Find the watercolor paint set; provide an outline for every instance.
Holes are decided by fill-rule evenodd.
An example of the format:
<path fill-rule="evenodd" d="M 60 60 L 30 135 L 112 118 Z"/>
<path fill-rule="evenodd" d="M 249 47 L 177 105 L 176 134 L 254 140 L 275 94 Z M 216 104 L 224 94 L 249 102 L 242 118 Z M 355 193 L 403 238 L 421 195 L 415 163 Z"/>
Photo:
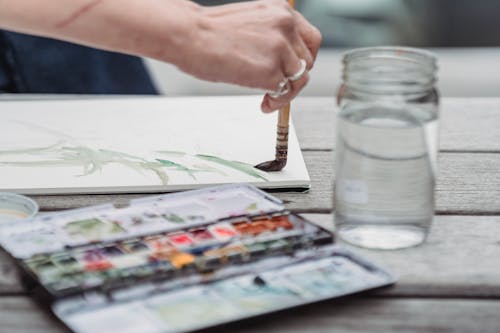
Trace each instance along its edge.
<path fill-rule="evenodd" d="M 202 329 L 290 308 L 393 284 L 396 278 L 384 270 L 336 244 L 333 233 L 287 210 L 280 200 L 250 185 L 236 184 L 133 200 L 126 208 L 103 205 L 43 215 L 29 220 L 0 224 L 0 245 L 17 263 L 27 286 L 41 303 L 72 330 L 79 333 L 119 331 L 124 332 L 186 332 Z"/>

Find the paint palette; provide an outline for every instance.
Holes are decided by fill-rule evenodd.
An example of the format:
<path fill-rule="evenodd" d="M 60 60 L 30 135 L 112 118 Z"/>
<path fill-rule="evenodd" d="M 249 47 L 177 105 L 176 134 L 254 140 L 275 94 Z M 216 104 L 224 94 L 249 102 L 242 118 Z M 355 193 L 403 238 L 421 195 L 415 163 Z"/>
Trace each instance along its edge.
<path fill-rule="evenodd" d="M 85 333 L 119 329 L 125 332 L 187 332 L 327 299 L 354 293 L 394 283 L 394 278 L 383 270 L 334 244 L 334 234 L 286 210 L 279 200 L 251 186 L 245 185 L 227 185 L 218 187 L 134 200 L 124 209 L 106 205 L 62 212 L 37 218 L 31 221 L 4 224 L 0 226 L 0 244 L 17 262 L 39 298 L 73 331 Z"/>

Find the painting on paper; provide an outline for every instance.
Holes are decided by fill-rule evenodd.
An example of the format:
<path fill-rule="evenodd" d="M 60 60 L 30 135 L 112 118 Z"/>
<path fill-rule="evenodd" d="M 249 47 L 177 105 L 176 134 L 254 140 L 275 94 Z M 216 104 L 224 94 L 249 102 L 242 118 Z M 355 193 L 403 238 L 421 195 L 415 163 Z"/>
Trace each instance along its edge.
<path fill-rule="evenodd" d="M 0 191 L 11 191 L 29 194 L 141 192 L 160 192 L 198 188 L 209 185 L 240 182 L 249 183 L 265 188 L 307 188 L 311 182 L 292 125 L 289 137 L 289 157 L 287 166 L 282 172 L 267 173 L 252 167 L 257 163 L 274 158 L 274 145 L 276 138 L 276 115 L 262 114 L 259 109 L 260 98 L 255 96 L 241 97 L 211 97 L 177 98 L 159 97 L 38 101 L 5 101 L 0 103 Z"/>

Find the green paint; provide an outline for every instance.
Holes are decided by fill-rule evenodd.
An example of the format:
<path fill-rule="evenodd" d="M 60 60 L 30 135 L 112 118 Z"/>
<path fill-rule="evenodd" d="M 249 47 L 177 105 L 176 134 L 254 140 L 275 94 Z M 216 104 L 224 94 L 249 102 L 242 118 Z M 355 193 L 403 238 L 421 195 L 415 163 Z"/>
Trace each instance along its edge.
<path fill-rule="evenodd" d="M 96 240 L 100 239 L 105 236 L 124 232 L 124 229 L 116 223 L 106 223 L 101 220 L 94 218 L 91 219 L 81 220 L 68 223 L 64 227 L 65 231 L 71 236 L 81 236 L 89 240 Z"/>
<path fill-rule="evenodd" d="M 248 211 L 257 210 L 258 206 L 257 208 L 257 203 L 253 203 L 247 207 L 246 210 Z"/>
<path fill-rule="evenodd" d="M 23 149 L 11 150 L 0 150 L 0 155 L 12 155 L 33 154 L 37 154 L 46 152 L 50 152 L 64 144 L 64 141 L 61 140 L 52 145 L 40 147 L 36 147 Z"/>
<path fill-rule="evenodd" d="M 178 171 L 182 171 L 187 173 L 188 174 L 194 179 L 196 180 L 196 177 L 194 176 L 194 172 L 202 171 L 203 170 L 191 169 L 183 165 L 176 163 L 172 161 L 163 159 L 157 159 L 159 158 L 155 159 L 164 166 L 168 168 L 173 168 Z"/>
<path fill-rule="evenodd" d="M 186 154 L 187 153 L 178 151 L 162 150 L 157 150 L 159 151 L 154 151 L 157 153 L 170 156 L 175 156 L 182 157 L 186 155 Z"/>
<path fill-rule="evenodd" d="M 156 160 L 164 166 L 168 168 L 172 168 L 177 171 L 180 171 L 185 172 L 191 176 L 192 178 L 196 180 L 195 173 L 204 172 L 214 172 L 225 175 L 225 174 L 220 172 L 218 169 L 205 165 L 196 164 L 191 167 L 188 167 L 184 165 L 174 162 L 170 160 L 161 159 L 157 158 Z"/>
<path fill-rule="evenodd" d="M 187 219 L 192 221 L 197 220 L 204 219 L 205 217 L 201 215 L 190 215 L 186 217 L 188 218 Z"/>
<path fill-rule="evenodd" d="M 264 180 L 264 181 L 268 181 L 261 173 L 260 171 L 249 164 L 237 161 L 232 161 L 228 160 L 218 157 L 214 156 L 197 154 L 195 157 L 208 161 L 212 162 L 231 168 L 246 174 L 253 177 Z"/>
<path fill-rule="evenodd" d="M 62 132 L 57 131 L 34 124 L 15 121 L 28 128 L 57 137 L 58 141 L 54 144 L 49 146 L 0 151 L 0 155 L 50 156 L 51 159 L 40 160 L 36 161 L 8 161 L 0 162 L 0 165 L 4 165 L 24 167 L 35 167 L 80 166 L 84 169 L 80 176 L 86 176 L 102 170 L 106 166 L 113 163 L 120 164 L 132 169 L 140 173 L 146 171 L 154 173 L 160 180 L 163 186 L 168 184 L 168 176 L 163 169 L 163 165 L 156 161 L 149 161 L 141 157 L 117 151 L 102 149 L 95 149 L 79 144 L 77 140 Z"/>
<path fill-rule="evenodd" d="M 57 137 L 57 142 L 52 145 L 11 150 L 0 150 L 0 155 L 23 155 L 49 158 L 32 161 L 0 161 L 0 166 L 37 167 L 52 167 L 81 166 L 83 170 L 80 177 L 90 175 L 100 171 L 105 167 L 111 164 L 119 164 L 140 173 L 151 172 L 157 176 L 163 185 L 168 185 L 169 178 L 164 169 L 171 169 L 186 173 L 196 181 L 195 173 L 202 172 L 214 172 L 226 177 L 227 175 L 224 171 L 203 163 L 188 166 L 166 159 L 157 158 L 152 161 L 123 152 L 104 149 L 95 149 L 79 144 L 77 140 L 64 133 L 37 125 L 23 122 L 17 122 L 31 129 Z M 199 154 L 191 155 L 178 151 L 161 150 L 156 153 L 176 157 L 187 157 L 210 162 L 233 169 L 258 179 L 268 181 L 261 171 L 246 163 L 228 160 L 215 156 Z"/>
<path fill-rule="evenodd" d="M 82 165 L 84 170 L 82 176 L 86 176 L 101 170 L 107 165 L 113 163 L 120 164 L 141 173 L 148 171 L 155 173 L 161 181 L 163 185 L 167 185 L 168 181 L 168 176 L 162 169 L 162 165 L 159 163 L 149 161 L 140 157 L 117 151 L 102 149 L 94 149 L 83 146 L 78 146 L 76 147 L 64 147 L 60 150 L 65 160 L 73 161 L 78 164 Z"/>
<path fill-rule="evenodd" d="M 166 219 L 171 222 L 178 223 L 183 223 L 186 221 L 183 218 L 178 215 L 174 213 L 169 213 L 171 214 L 165 214 L 162 216 Z"/>

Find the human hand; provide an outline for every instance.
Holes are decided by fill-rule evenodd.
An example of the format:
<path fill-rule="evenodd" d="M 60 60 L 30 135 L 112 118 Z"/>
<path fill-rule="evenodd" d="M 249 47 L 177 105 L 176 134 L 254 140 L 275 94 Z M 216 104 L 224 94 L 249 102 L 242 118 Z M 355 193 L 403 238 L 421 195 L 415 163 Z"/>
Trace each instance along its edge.
<path fill-rule="evenodd" d="M 260 0 L 213 7 L 202 7 L 195 23 L 189 43 L 185 43 L 186 49 L 181 52 L 182 56 L 175 64 L 182 70 L 192 75 L 205 80 L 230 83 L 274 92 L 282 80 L 297 73 L 301 67 L 301 59 L 305 60 L 308 71 L 312 68 L 321 43 L 321 33 L 299 13 L 291 8 L 285 0 Z M 302 90 L 310 79 L 307 73 L 298 80 L 291 82 L 289 93 L 273 99 L 268 93 L 264 96 L 261 107 L 264 112 L 270 112 L 284 106 Z"/>

